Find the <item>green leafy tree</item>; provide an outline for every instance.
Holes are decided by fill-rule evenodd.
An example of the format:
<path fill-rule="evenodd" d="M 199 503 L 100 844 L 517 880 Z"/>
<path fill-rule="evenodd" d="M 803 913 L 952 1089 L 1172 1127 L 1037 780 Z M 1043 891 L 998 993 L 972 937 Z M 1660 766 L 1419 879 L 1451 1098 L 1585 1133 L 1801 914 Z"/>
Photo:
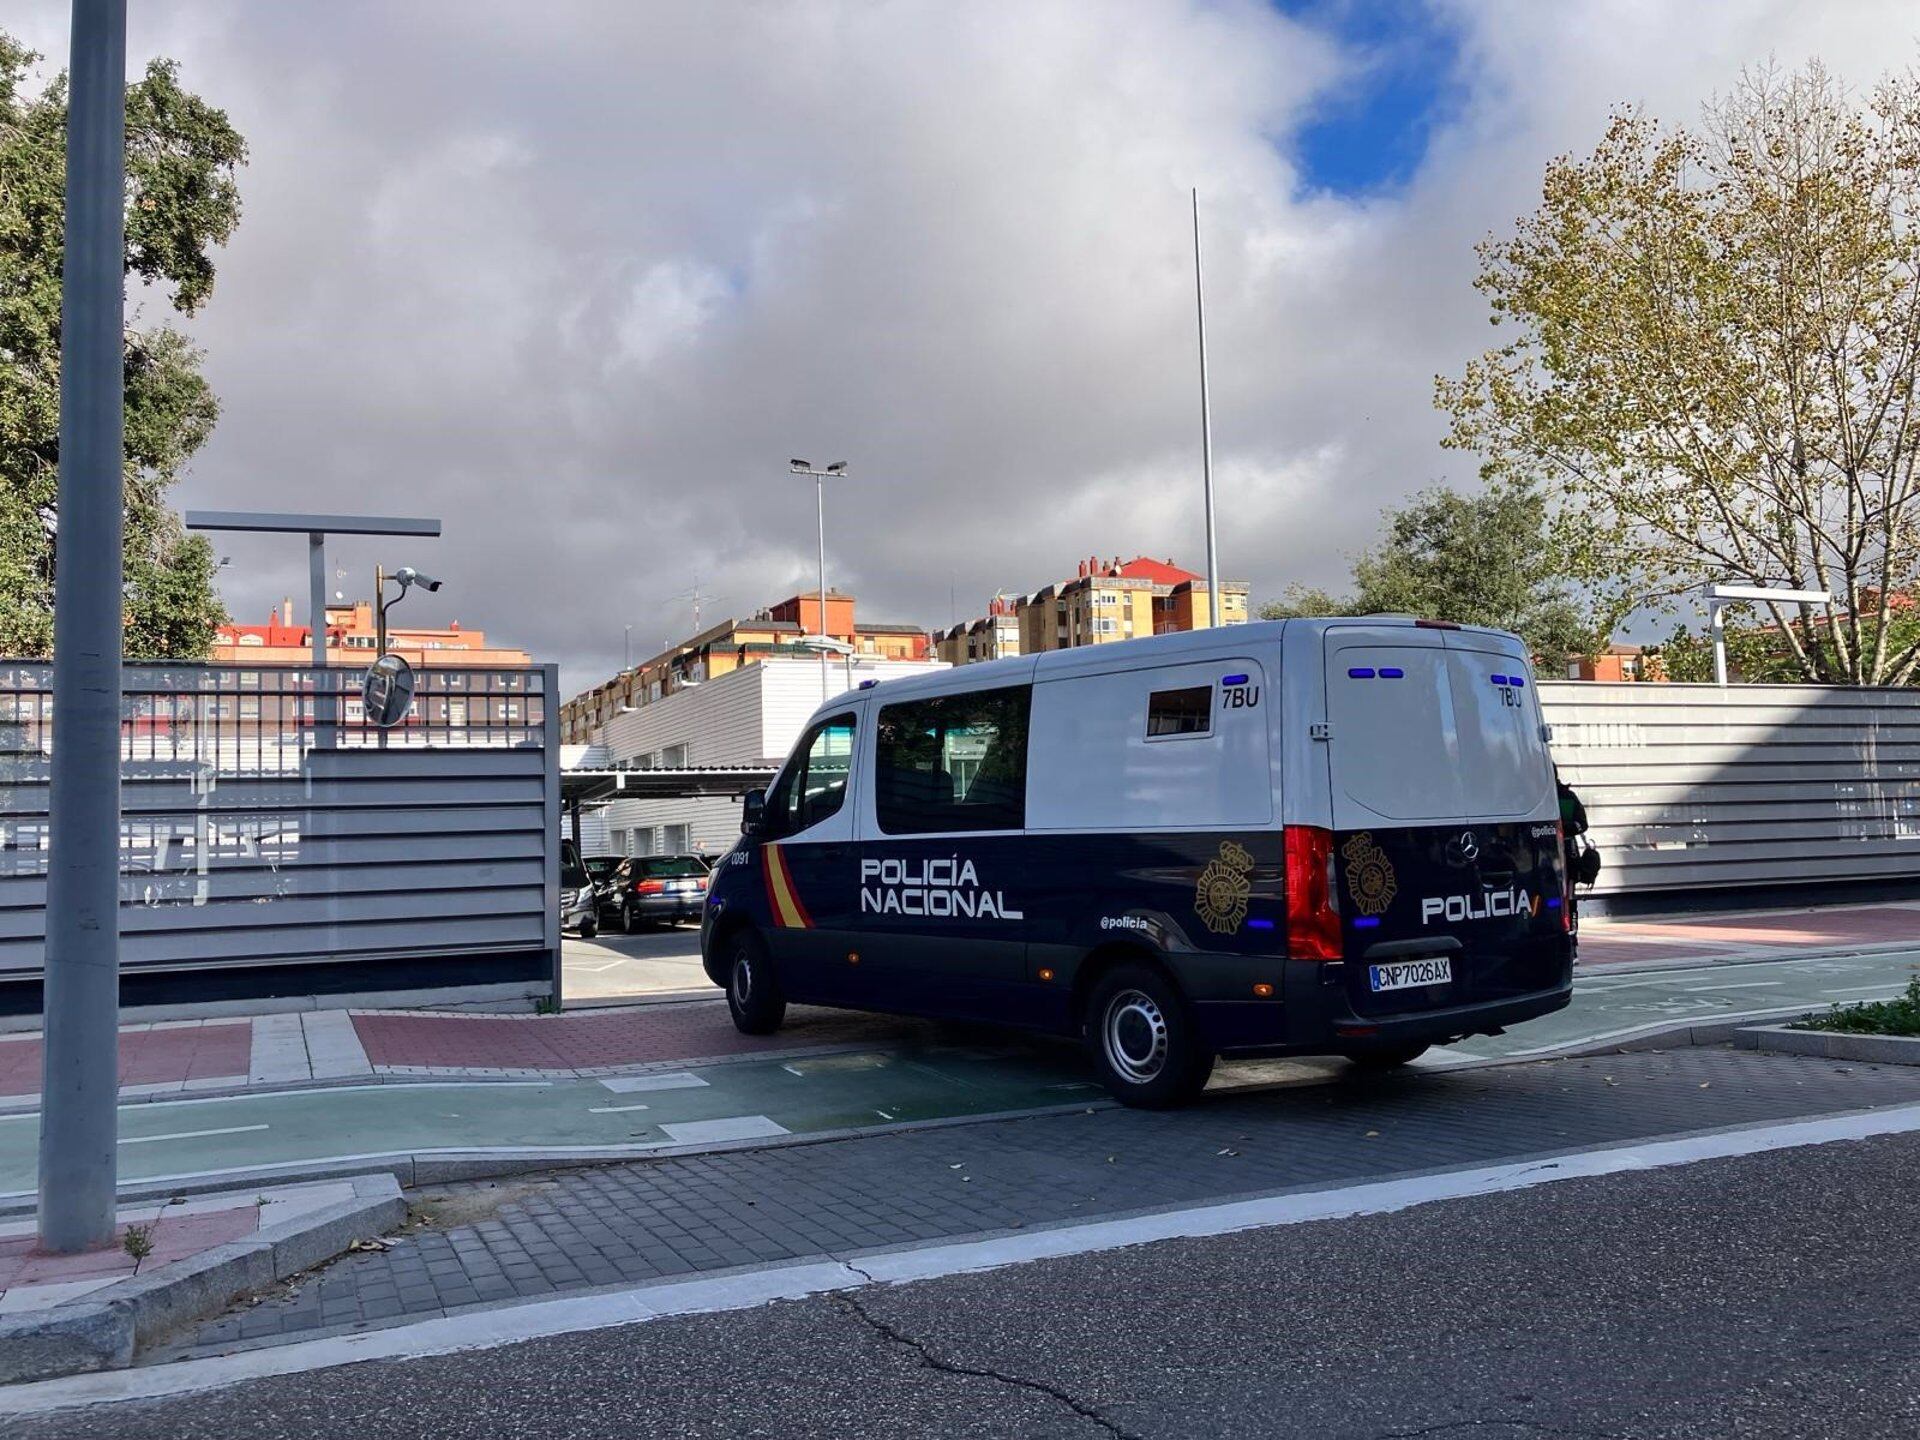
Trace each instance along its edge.
<path fill-rule="evenodd" d="M 64 75 L 34 95 L 26 89 L 36 56 L 0 31 L 0 655 L 50 655 L 55 567 L 66 92 Z M 201 372 L 201 355 L 181 332 L 165 324 L 125 332 L 125 647 L 131 656 L 204 657 L 225 614 L 213 589 L 214 559 L 205 538 L 187 535 L 166 502 L 167 491 L 211 432 L 219 407 Z M 230 238 L 240 216 L 236 174 L 245 157 L 245 144 L 224 113 L 180 87 L 176 65 L 156 60 L 127 92 L 126 273 L 180 313 L 190 315 L 209 297 L 215 277 L 210 251 Z"/>
<path fill-rule="evenodd" d="M 1555 660 L 1592 650 L 1594 641 L 1579 598 L 1565 580 L 1563 561 L 1548 530 L 1544 503 L 1537 491 L 1519 485 L 1499 485 L 1469 496 L 1441 486 L 1422 491 L 1403 506 L 1385 511 L 1386 533 L 1380 544 L 1356 557 L 1353 566 L 1354 594 L 1338 598 L 1322 590 L 1294 587 L 1280 601 L 1261 607 L 1262 619 L 1312 614 L 1405 613 L 1509 630 L 1521 635 L 1535 654 Z"/>
<path fill-rule="evenodd" d="M 1483 244 L 1478 282 L 1507 338 L 1452 379 L 1436 380 L 1436 402 L 1453 420 L 1447 445 L 1480 454 L 1487 478 L 1539 484 L 1550 496 L 1574 575 L 1613 617 L 1717 580 L 1782 582 L 1836 596 L 1830 606 L 1770 606 L 1768 617 L 1801 680 L 1904 684 L 1920 673 L 1920 641 L 1893 623 L 1920 570 L 1920 74 L 1890 77 L 1858 104 L 1816 63 L 1797 73 L 1752 72 L 1691 131 L 1664 129 L 1639 112 L 1616 113 L 1594 153 L 1547 166 L 1542 205 L 1508 237 Z"/>

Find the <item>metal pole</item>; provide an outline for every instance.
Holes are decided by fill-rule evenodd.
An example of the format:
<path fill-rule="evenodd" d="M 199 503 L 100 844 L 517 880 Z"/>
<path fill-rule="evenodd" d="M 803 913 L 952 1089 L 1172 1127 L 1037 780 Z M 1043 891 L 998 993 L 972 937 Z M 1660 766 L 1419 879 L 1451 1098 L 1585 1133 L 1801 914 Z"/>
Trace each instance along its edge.
<path fill-rule="evenodd" d="M 824 474 L 816 474 L 817 508 L 819 547 L 818 553 L 819 611 L 820 636 L 827 639 L 826 601 L 827 597 L 824 540 Z M 820 653 L 820 666 L 822 699 L 823 705 L 829 698 L 829 672 L 827 652 L 823 647 Z"/>
<path fill-rule="evenodd" d="M 1213 449 L 1211 433 L 1200 237 L 1196 187 L 1192 192 L 1195 278 L 1199 349 L 1201 414 L 1203 433 L 1203 466 L 1209 625 L 1219 625 L 1219 579 L 1213 479 Z"/>
<path fill-rule="evenodd" d="M 310 662 L 314 672 L 311 682 L 314 689 L 314 733 L 316 746 L 330 747 L 333 742 L 331 733 L 332 697 L 327 687 L 326 614 L 326 580 L 324 558 L 325 533 L 320 531 L 309 531 L 310 602 Z"/>
<path fill-rule="evenodd" d="M 1724 604 L 1718 601 L 1710 601 L 1710 626 L 1712 634 L 1715 678 L 1716 684 L 1724 689 L 1728 684 L 1728 662 L 1725 631 Z"/>
<path fill-rule="evenodd" d="M 39 1154 L 39 1245 L 52 1253 L 73 1253 L 112 1244 L 116 1217 L 120 709 L 122 691 L 125 0 L 75 0 L 72 11 L 64 241 L 54 678 L 54 736 L 51 764 L 51 831 L 46 908 L 43 1085 Z"/>

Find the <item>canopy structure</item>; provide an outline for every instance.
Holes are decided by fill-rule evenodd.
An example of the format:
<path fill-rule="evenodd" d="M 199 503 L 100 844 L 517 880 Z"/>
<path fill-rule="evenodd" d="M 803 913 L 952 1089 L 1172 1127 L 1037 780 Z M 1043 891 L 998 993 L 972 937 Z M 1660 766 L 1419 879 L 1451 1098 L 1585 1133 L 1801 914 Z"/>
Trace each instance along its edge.
<path fill-rule="evenodd" d="M 617 800 L 656 800 L 694 798 L 739 798 L 749 790 L 770 785 L 776 773 L 775 768 L 759 766 L 706 766 L 669 769 L 610 765 L 562 769 L 562 803 L 571 809 L 602 806 Z"/>

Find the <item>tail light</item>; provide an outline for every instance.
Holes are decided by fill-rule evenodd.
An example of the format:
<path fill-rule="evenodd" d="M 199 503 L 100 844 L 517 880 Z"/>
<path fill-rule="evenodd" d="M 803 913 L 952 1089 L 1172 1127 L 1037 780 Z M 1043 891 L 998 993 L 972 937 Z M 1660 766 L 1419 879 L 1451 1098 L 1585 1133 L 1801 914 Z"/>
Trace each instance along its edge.
<path fill-rule="evenodd" d="M 635 893 L 642 894 L 656 894 L 664 892 L 665 886 L 663 881 L 656 879 L 644 879 L 635 883 L 634 888 Z"/>
<path fill-rule="evenodd" d="M 1292 959 L 1330 961 L 1343 959 L 1343 941 L 1334 874 L 1333 833 L 1313 826 L 1286 826 L 1284 831 L 1286 912 L 1288 931 L 1288 954 Z"/>

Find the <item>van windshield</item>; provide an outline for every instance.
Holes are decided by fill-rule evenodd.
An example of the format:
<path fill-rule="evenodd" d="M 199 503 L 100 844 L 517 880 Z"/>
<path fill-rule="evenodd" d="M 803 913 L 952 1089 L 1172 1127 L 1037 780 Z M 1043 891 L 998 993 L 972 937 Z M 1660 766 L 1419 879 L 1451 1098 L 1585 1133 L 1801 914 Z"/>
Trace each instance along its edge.
<path fill-rule="evenodd" d="M 1341 644 L 1339 631 L 1332 631 L 1328 651 L 1328 714 L 1332 727 L 1332 757 L 1340 828 L 1366 825 L 1372 817 L 1412 821 L 1487 818 L 1527 815 L 1547 802 L 1550 771 L 1540 736 L 1537 704 L 1521 663 L 1510 655 L 1424 643 L 1374 643 L 1380 631 Z"/>

